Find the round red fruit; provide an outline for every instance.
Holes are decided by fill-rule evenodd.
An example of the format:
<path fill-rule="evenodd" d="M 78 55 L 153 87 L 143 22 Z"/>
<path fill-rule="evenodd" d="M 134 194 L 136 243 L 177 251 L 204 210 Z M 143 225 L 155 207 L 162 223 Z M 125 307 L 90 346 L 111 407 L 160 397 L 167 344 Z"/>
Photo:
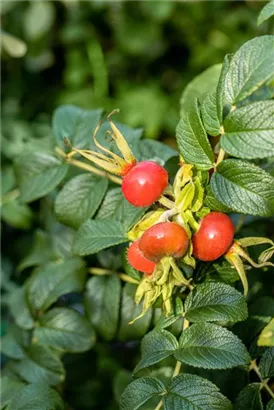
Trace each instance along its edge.
<path fill-rule="evenodd" d="M 229 216 L 223 213 L 219 212 L 211 212 L 204 217 L 201 221 L 198 231 L 194 234 L 193 239 L 193 255 L 198 259 L 204 261 L 212 261 L 219 258 L 228 250 L 232 243 L 235 229 L 233 224 Z"/>
<path fill-rule="evenodd" d="M 178 258 L 184 255 L 188 247 L 189 241 L 187 233 L 183 227 L 174 222 L 163 222 L 154 225 L 144 232 L 142 236 L 139 241 L 139 245 L 140 249 L 146 258 L 155 262 L 159 261 L 162 257 L 166 256 L 170 256 Z"/>
<path fill-rule="evenodd" d="M 155 268 L 156 264 L 146 258 L 145 257 L 141 251 L 139 247 L 139 241 L 134 241 L 129 247 L 127 253 L 127 258 L 130 265 L 137 270 L 142 272 L 148 275 L 152 274 Z"/>
<path fill-rule="evenodd" d="M 122 183 L 122 191 L 124 196 L 128 202 L 137 207 L 150 206 L 161 196 L 168 184 L 168 173 L 162 166 L 152 161 L 143 161 L 134 166 L 124 177 Z"/>

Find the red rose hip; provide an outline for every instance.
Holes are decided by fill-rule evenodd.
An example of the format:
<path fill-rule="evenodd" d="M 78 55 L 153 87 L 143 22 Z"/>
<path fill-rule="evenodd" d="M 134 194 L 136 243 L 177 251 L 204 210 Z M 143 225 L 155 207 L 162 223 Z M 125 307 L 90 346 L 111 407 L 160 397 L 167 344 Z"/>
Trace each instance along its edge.
<path fill-rule="evenodd" d="M 211 212 L 204 217 L 201 221 L 200 226 L 198 230 L 194 235 L 192 240 L 193 242 L 193 255 L 198 259 L 204 261 L 212 261 L 219 258 L 228 250 L 232 243 L 235 229 L 233 224 L 229 216 L 223 213 L 219 212 Z"/>
<path fill-rule="evenodd" d="M 155 268 L 156 264 L 146 258 L 145 257 L 141 251 L 139 247 L 139 241 L 134 241 L 129 247 L 127 253 L 127 259 L 130 265 L 137 270 L 142 272 L 148 275 L 152 274 Z"/>
<path fill-rule="evenodd" d="M 157 262 L 164 256 L 171 256 L 175 258 L 178 258 L 184 255 L 188 247 L 189 241 L 187 233 L 183 227 L 174 222 L 163 222 L 154 225 L 147 230 L 142 236 L 139 241 L 139 246 L 141 251 L 147 259 Z"/>
<path fill-rule="evenodd" d="M 122 191 L 124 196 L 128 202 L 137 207 L 142 207 L 151 205 L 161 196 L 168 184 L 168 173 L 162 166 L 152 161 L 144 161 L 139 163 L 129 170 L 129 172 L 123 177 L 122 186 Z"/>

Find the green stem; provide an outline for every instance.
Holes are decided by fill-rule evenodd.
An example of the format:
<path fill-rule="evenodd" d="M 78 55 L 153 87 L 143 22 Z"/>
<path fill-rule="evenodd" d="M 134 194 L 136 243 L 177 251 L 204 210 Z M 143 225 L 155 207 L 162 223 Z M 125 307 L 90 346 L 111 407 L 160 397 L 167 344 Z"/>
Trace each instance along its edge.
<path fill-rule="evenodd" d="M 268 385 L 268 381 L 269 379 L 264 380 L 261 375 L 260 371 L 256 363 L 256 359 L 254 360 L 252 360 L 250 364 L 249 370 L 254 370 L 261 382 L 261 386 L 265 388 L 272 398 L 274 398 L 274 394 L 270 387 Z"/>

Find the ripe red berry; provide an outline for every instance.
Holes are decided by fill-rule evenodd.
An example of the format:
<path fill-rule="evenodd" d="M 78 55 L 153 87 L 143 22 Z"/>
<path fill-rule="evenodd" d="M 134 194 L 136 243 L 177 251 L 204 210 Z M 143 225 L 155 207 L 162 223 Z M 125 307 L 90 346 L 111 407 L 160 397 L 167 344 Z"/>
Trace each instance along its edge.
<path fill-rule="evenodd" d="M 204 217 L 201 221 L 200 227 L 193 237 L 193 255 L 198 259 L 204 261 L 212 261 L 218 258 L 224 254 L 229 248 L 232 243 L 235 229 L 233 224 L 229 216 L 223 213 L 219 212 L 211 212 Z"/>
<path fill-rule="evenodd" d="M 128 202 L 137 207 L 142 207 L 151 205 L 159 198 L 167 186 L 168 184 L 168 173 L 163 167 L 156 163 L 151 161 L 144 161 L 139 163 L 129 170 L 129 171 L 124 177 L 122 183 L 122 192 Z"/>
<path fill-rule="evenodd" d="M 141 251 L 139 247 L 139 241 L 137 240 L 130 245 L 127 252 L 127 258 L 130 265 L 137 270 L 143 272 L 148 275 L 152 274 L 155 268 L 156 264 L 146 258 L 145 257 Z"/>
<path fill-rule="evenodd" d="M 163 222 L 154 225 L 144 232 L 142 236 L 139 241 L 139 245 L 140 249 L 146 258 L 155 262 L 159 261 L 162 257 L 167 256 L 172 256 L 176 258 L 183 256 L 186 251 L 188 247 L 189 241 L 188 236 L 184 228 L 176 223 L 172 222 Z"/>

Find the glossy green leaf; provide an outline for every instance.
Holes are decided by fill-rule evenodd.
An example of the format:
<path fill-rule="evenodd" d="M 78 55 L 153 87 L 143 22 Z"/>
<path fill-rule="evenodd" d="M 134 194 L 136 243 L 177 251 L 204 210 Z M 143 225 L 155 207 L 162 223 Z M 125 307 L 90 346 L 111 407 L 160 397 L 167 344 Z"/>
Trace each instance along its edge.
<path fill-rule="evenodd" d="M 119 278 L 114 273 L 109 276 L 95 276 L 89 279 L 84 299 L 87 316 L 97 331 L 107 340 L 111 340 L 115 335 L 118 324 L 120 302 L 121 288 L 121 283 Z"/>
<path fill-rule="evenodd" d="M 250 358 L 247 350 L 239 338 L 230 331 L 220 326 L 207 323 L 201 323 L 192 325 L 182 333 L 179 342 L 179 350 L 175 354 L 176 359 L 182 362 L 195 367 L 200 367 L 208 369 L 227 369 L 248 364 Z"/>
<path fill-rule="evenodd" d="M 230 66 L 225 81 L 225 90 L 226 100 L 231 104 L 236 104 L 244 99 L 254 92 L 265 83 L 273 77 L 274 73 L 274 58 L 273 60 L 274 45 L 273 36 L 269 35 L 264 35 L 266 36 L 257 37 L 245 43 L 233 56 L 230 62 Z"/>
<path fill-rule="evenodd" d="M 214 158 L 212 149 L 210 145 L 203 125 L 201 120 L 197 100 L 195 103 L 189 107 L 188 111 L 182 116 L 176 129 L 176 137 L 180 153 L 186 163 L 195 164 L 200 169 L 206 170 L 212 168 Z"/>
<path fill-rule="evenodd" d="M 65 406 L 61 398 L 57 392 L 51 388 L 43 384 L 33 383 L 19 390 L 14 396 L 12 400 L 8 406 L 6 410 L 56 410 L 64 410 Z"/>
<path fill-rule="evenodd" d="M 140 370 L 153 365 L 159 362 L 173 354 L 178 347 L 177 339 L 173 335 L 173 334 L 163 329 L 161 330 L 154 330 L 150 332 L 142 338 L 141 349 L 141 359 L 134 370 L 134 373 L 136 373 Z"/>
<path fill-rule="evenodd" d="M 83 256 L 85 255 L 94 254 L 100 251 L 109 247 L 123 243 L 128 241 L 125 230 L 121 222 L 119 222 L 112 220 L 88 220 L 80 227 L 77 233 L 73 249 L 75 254 Z"/>
<path fill-rule="evenodd" d="M 65 261 L 57 262 L 51 262 L 35 271 L 27 285 L 27 297 L 31 308 L 35 311 L 42 311 L 47 309 L 61 296 L 71 292 L 81 292 L 84 288 L 86 273 L 84 262 L 79 258 L 72 258 Z"/>
<path fill-rule="evenodd" d="M 86 110 L 73 105 L 63 105 L 56 109 L 53 115 L 53 119 L 52 128 L 56 141 L 61 148 L 65 147 L 63 138 L 67 138 L 73 146 L 80 149 L 89 148 L 92 143 L 92 137 L 96 127 L 100 121 L 102 113 L 102 110 Z"/>
<path fill-rule="evenodd" d="M 50 152 L 45 150 L 43 151 L 37 151 L 29 153 L 25 153 L 16 158 L 15 163 L 15 168 L 20 188 L 20 199 L 24 202 L 31 202 L 49 193 L 63 180 L 68 170 L 68 165 L 64 163 Z"/>
<path fill-rule="evenodd" d="M 228 399 L 220 393 L 218 387 L 209 381 L 196 375 L 188 374 L 183 374 L 174 378 L 173 378 L 168 388 L 167 394 L 163 398 L 164 410 L 182 410 L 180 409 L 189 410 L 232 410 L 232 405 Z"/>
<path fill-rule="evenodd" d="M 247 306 L 244 296 L 234 288 L 224 283 L 209 282 L 196 286 L 187 297 L 185 301 L 185 317 L 191 322 L 204 322 L 229 321 L 233 322 L 242 321 L 246 319 L 248 315 Z"/>
<path fill-rule="evenodd" d="M 40 344 L 56 348 L 56 349 L 69 352 L 80 352 L 88 350 L 93 346 L 95 339 L 94 331 L 86 317 L 82 316 L 81 314 L 74 310 L 66 308 L 54 308 L 49 311 L 40 318 L 39 325 L 34 331 L 34 339 Z"/>
<path fill-rule="evenodd" d="M 274 0 L 270 1 L 266 4 L 265 5 L 262 9 L 258 17 L 257 21 L 257 25 L 260 25 L 274 15 Z"/>
<path fill-rule="evenodd" d="M 244 410 L 248 409 L 257 410 L 263 410 L 263 406 L 261 397 L 260 388 L 261 390 L 260 383 L 253 383 L 248 385 L 239 393 L 239 394 L 235 402 L 234 407 L 235 410 Z"/>
<path fill-rule="evenodd" d="M 221 137 L 221 147 L 228 153 L 233 156 L 246 159 L 264 158 L 269 157 L 274 155 L 274 126 L 273 122 L 274 112 L 274 101 L 264 101 L 251 104 L 235 110 L 228 115 L 225 120 L 224 123 L 225 134 Z"/>
<path fill-rule="evenodd" d="M 274 211 L 274 203 L 273 199 L 274 195 L 274 178 L 260 168 L 247 162 L 232 159 L 228 159 L 220 163 L 217 168 L 217 172 L 212 175 L 211 182 L 211 188 L 214 195 L 220 202 L 237 212 L 247 214 L 263 216 L 271 216 Z"/>
<path fill-rule="evenodd" d="M 221 133 L 220 129 L 221 125 L 219 121 L 217 110 L 216 94 L 216 90 L 207 94 L 201 105 L 201 113 L 204 127 L 207 133 L 211 136 L 217 136 Z"/>
<path fill-rule="evenodd" d="M 56 199 L 55 206 L 55 212 L 58 218 L 61 222 L 74 228 L 78 228 L 83 223 L 94 215 L 98 208 L 106 192 L 108 184 L 107 179 L 90 174 L 82 174 L 75 177 L 68 182 L 59 193 Z"/>
<path fill-rule="evenodd" d="M 34 325 L 34 321 L 31 315 L 27 300 L 26 291 L 24 286 L 13 291 L 9 296 L 9 308 L 16 324 L 24 329 L 31 329 Z"/>
<path fill-rule="evenodd" d="M 17 394 L 17 392 L 20 392 L 25 385 L 23 382 L 17 381 L 10 378 L 6 376 L 2 376 L 1 379 L 1 409 L 5 408 L 13 399 L 15 394 Z"/>
<path fill-rule="evenodd" d="M 266 350 L 260 360 L 259 367 L 260 372 L 263 379 L 268 379 L 266 378 L 274 377 L 274 347 L 271 347 Z"/>
<path fill-rule="evenodd" d="M 165 387 L 160 380 L 150 377 L 143 377 L 132 382 L 128 386 L 123 393 L 121 397 L 121 401 L 120 406 L 121 410 L 137 410 L 145 403 L 150 399 L 155 396 L 159 395 L 165 391 Z"/>

